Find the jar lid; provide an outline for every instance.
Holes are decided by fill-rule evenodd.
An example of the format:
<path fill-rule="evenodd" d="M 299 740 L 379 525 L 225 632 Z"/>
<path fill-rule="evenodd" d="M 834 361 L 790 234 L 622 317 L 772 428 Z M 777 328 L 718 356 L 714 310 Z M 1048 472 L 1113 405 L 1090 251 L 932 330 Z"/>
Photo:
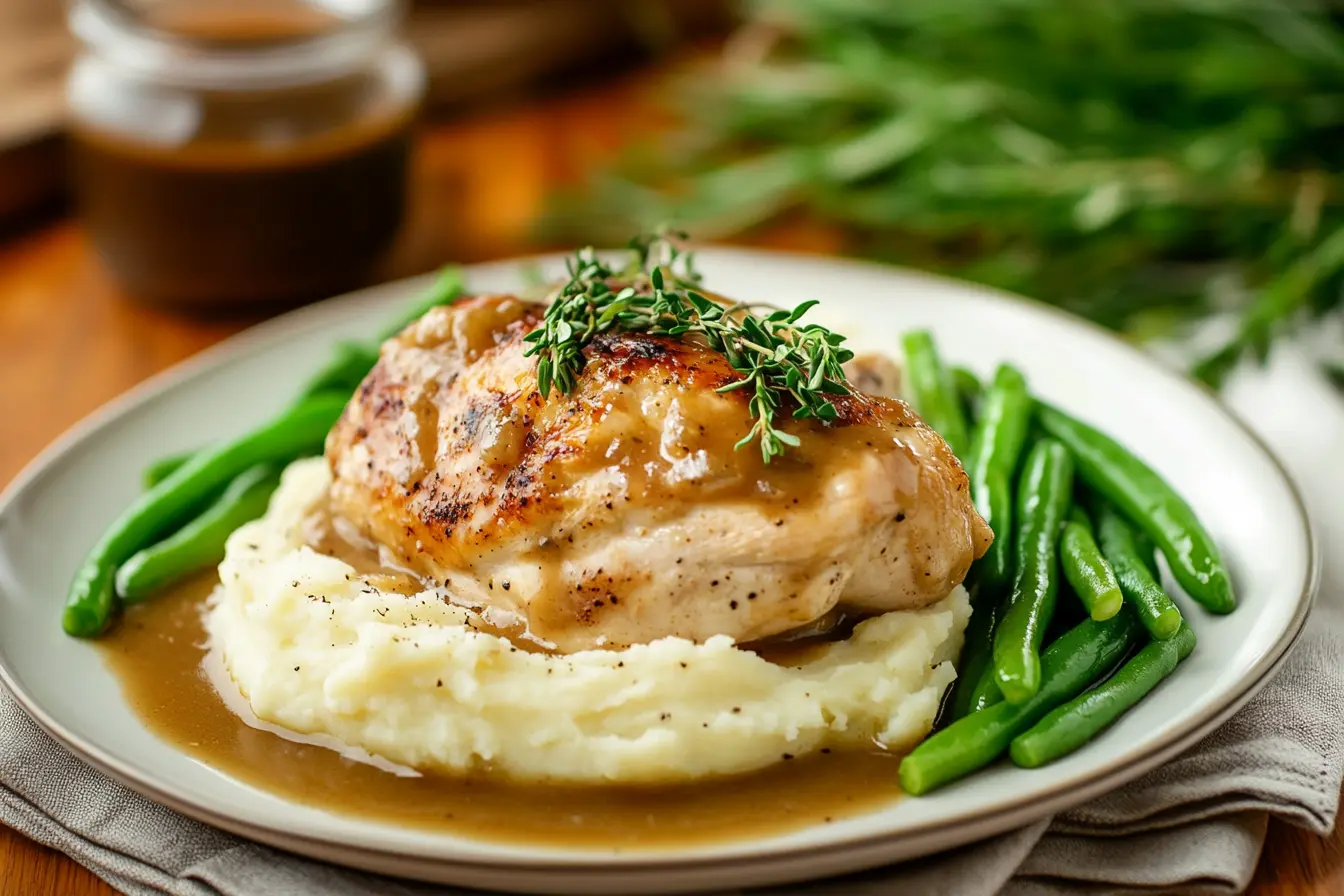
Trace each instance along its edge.
<path fill-rule="evenodd" d="M 206 89 L 248 90 L 290 86 L 338 77 L 359 67 L 392 37 L 403 13 L 403 0 L 74 0 L 68 16 L 73 33 L 101 58 L 132 75 L 159 82 Z"/>

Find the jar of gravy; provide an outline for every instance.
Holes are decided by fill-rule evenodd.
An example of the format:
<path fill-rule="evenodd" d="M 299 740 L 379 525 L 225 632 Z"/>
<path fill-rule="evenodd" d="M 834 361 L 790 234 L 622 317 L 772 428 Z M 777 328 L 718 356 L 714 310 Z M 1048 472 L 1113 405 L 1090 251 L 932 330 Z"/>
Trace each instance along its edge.
<path fill-rule="evenodd" d="M 411 127 L 424 90 L 424 65 L 395 35 L 401 11 L 395 0 L 73 0 L 70 25 L 85 47 L 73 66 L 67 84 L 70 141 L 76 195 L 90 238 L 107 265 L 131 295 L 147 303 L 203 311 L 272 307 L 321 298 L 361 284 L 375 275 L 404 218 Z"/>

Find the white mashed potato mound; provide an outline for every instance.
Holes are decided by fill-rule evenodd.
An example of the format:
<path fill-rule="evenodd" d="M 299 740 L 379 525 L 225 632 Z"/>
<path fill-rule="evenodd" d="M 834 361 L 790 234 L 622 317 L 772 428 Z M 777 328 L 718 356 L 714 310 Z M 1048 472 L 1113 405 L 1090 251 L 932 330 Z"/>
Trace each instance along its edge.
<path fill-rule="evenodd" d="M 387 759 L 425 771 L 459 773 L 485 767 L 525 780 L 656 782 L 748 771 L 819 749 L 878 741 L 895 750 L 906 750 L 928 734 L 943 692 L 956 676 L 953 666 L 971 608 L 963 587 L 926 609 L 888 613 L 861 623 L 849 639 L 826 646 L 817 657 L 796 668 L 778 666 L 735 647 L 726 635 L 699 645 L 673 637 L 619 651 L 590 651 L 564 656 L 524 652 L 501 637 L 472 630 L 473 612 L 448 604 L 441 589 L 408 595 L 378 591 L 339 559 L 317 553 L 302 543 L 301 520 L 330 484 L 327 466 L 321 458 L 297 462 L 288 469 L 265 517 L 241 528 L 231 538 L 207 621 L 213 647 L 259 719 L 307 734 L 323 733 Z"/>

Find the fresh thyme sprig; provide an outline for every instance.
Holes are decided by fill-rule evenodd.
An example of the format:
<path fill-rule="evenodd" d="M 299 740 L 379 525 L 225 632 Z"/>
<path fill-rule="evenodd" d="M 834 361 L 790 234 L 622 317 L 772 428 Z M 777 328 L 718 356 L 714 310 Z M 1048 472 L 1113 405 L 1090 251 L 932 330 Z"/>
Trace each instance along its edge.
<path fill-rule="evenodd" d="M 583 351 L 599 334 L 615 331 L 679 337 L 694 335 L 725 358 L 740 377 L 717 391 L 750 390 L 749 409 L 755 421 L 750 431 L 735 445 L 739 449 L 757 440 L 765 463 L 799 445 L 798 437 L 775 426 L 778 415 L 786 403 L 795 405 L 792 418 L 828 421 L 837 418 L 837 409 L 829 397 L 852 392 L 842 367 L 854 354 L 843 346 L 844 337 L 818 325 L 797 323 L 816 302 L 810 301 L 760 317 L 749 304 L 721 305 L 696 290 L 701 280 L 691 253 L 682 251 L 674 242 L 685 235 L 662 231 L 630 240 L 631 261 L 619 270 L 602 261 L 590 246 L 565 261 L 569 278 L 550 303 L 542 325 L 527 335 L 526 357 L 537 356 L 538 387 L 545 397 L 553 387 L 565 393 L 573 392 L 586 361 Z"/>

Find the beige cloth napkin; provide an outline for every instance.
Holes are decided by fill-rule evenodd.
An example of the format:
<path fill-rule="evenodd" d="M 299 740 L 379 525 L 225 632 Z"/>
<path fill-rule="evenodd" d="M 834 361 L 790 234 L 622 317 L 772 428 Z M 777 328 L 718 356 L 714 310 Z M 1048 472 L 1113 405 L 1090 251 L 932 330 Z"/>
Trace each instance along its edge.
<path fill-rule="evenodd" d="M 1322 592 L 1305 634 L 1277 677 L 1229 723 L 1175 761 L 1092 803 L 1015 832 L 937 856 L 840 879 L 771 888 L 764 893 L 869 896 L 892 893 L 1034 896 L 1127 892 L 1232 893 L 1245 889 L 1255 869 L 1270 814 L 1322 835 L 1334 826 L 1344 765 L 1344 549 L 1344 467 L 1337 462 L 1338 446 L 1344 445 L 1344 404 L 1301 355 L 1281 352 L 1269 370 L 1239 378 L 1229 396 L 1278 451 L 1300 483 L 1315 517 L 1326 561 Z M 30 721 L 8 694 L 0 693 L 0 821 L 71 856 L 122 891 L 136 895 L 163 892 L 185 896 L 357 896 L 461 892 L 339 869 L 250 843 L 178 815 L 120 786 L 70 756 Z"/>

